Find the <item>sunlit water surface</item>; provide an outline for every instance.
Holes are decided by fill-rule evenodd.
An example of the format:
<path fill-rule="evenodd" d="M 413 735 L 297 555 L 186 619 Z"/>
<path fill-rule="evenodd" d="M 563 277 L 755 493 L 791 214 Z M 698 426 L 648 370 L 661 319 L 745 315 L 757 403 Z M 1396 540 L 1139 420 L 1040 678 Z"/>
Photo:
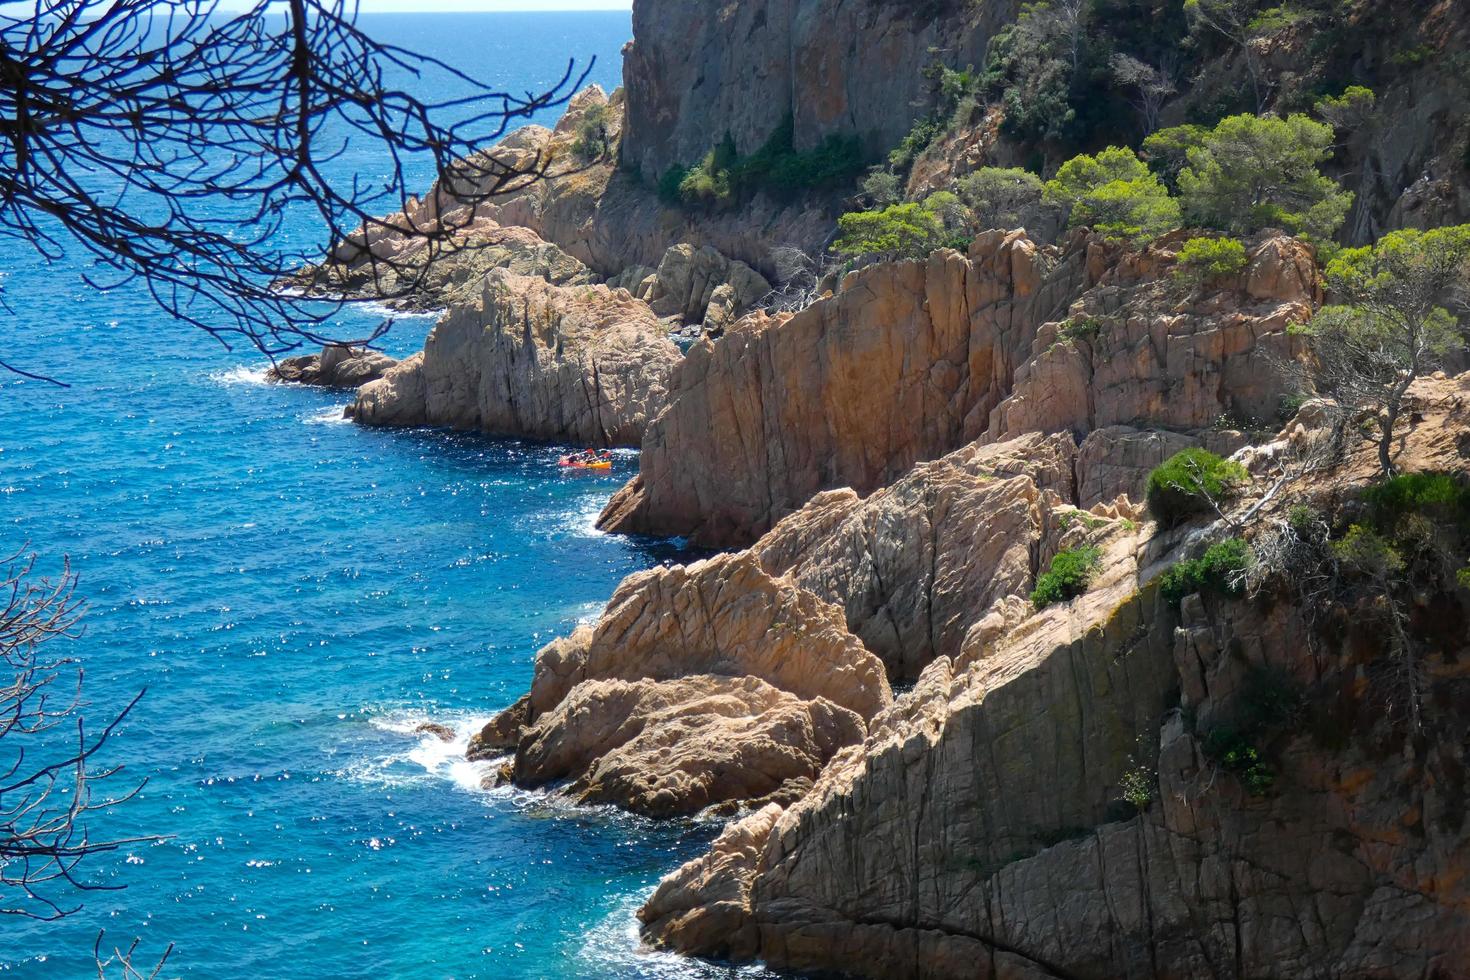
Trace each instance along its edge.
<path fill-rule="evenodd" d="M 53 573 L 68 554 L 88 603 L 84 636 L 66 649 L 83 663 L 94 725 L 144 687 L 148 691 L 105 755 L 147 786 L 93 829 L 104 834 L 169 834 L 169 839 L 92 859 L 89 879 L 126 889 L 57 897 L 83 902 L 84 910 L 57 924 L 0 916 L 0 974 L 21 978 L 93 977 L 92 944 L 99 929 L 150 954 L 176 944 L 166 975 L 196 977 L 674 977 L 754 975 L 637 952 L 633 910 L 662 873 L 700 851 L 713 829 L 696 824 L 660 825 L 606 812 L 573 811 L 534 794 L 479 788 L 483 770 L 462 760 L 469 732 L 526 689 L 536 648 L 596 613 L 623 575 L 675 556 L 670 548 L 599 535 L 592 524 L 605 499 L 637 466 L 626 453 L 612 475 L 558 473 L 555 447 L 437 432 L 370 432 L 339 420 L 345 395 L 264 385 L 260 355 L 222 350 L 203 335 L 168 319 L 134 289 L 93 292 L 66 261 L 48 266 L 14 242 L 0 244 L 6 296 L 17 313 L 0 321 L 0 357 L 70 382 L 67 391 L 0 375 L 0 523 L 8 546 L 28 541 Z M 433 54 L 488 81 L 526 90 L 556 79 L 568 54 L 600 58 L 592 80 L 615 87 L 627 14 L 370 16 L 365 23 L 382 37 Z M 400 355 L 420 346 L 430 319 L 401 320 L 385 346 Z M 336 165 L 370 176 L 382 161 L 359 149 Z M 455 728 L 452 745 L 414 729 L 429 719 Z M 286 234 L 311 235 L 303 217 Z"/>

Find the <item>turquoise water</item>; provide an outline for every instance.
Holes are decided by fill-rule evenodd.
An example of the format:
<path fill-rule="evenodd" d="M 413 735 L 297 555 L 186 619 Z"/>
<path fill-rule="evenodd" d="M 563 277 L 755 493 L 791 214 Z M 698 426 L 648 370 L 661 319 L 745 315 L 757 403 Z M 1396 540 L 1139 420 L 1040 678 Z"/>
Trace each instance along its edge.
<path fill-rule="evenodd" d="M 59 924 L 0 916 L 0 975 L 22 978 L 88 978 L 96 931 L 153 953 L 176 943 L 167 975 L 195 977 L 732 977 L 736 971 L 637 953 L 631 912 L 661 874 L 701 850 L 713 827 L 653 824 L 608 812 L 573 811 L 532 793 L 479 790 L 480 773 L 459 755 L 471 730 L 526 689 L 536 648 L 596 613 L 623 575 L 675 556 L 669 547 L 606 537 L 592 529 L 600 505 L 637 464 L 625 455 L 613 476 L 558 473 L 555 447 L 445 433 L 365 431 L 337 420 L 345 395 L 262 385 L 260 355 L 222 350 L 203 335 L 167 319 L 134 290 L 91 291 L 65 262 L 47 267 L 13 242 L 1 244 L 6 294 L 17 314 L 0 322 L 0 357 L 69 381 L 69 390 L 0 375 L 0 525 L 6 546 L 28 542 L 49 572 L 68 554 L 88 603 L 84 635 L 65 649 L 83 664 L 93 725 L 144 687 L 148 692 L 106 752 L 128 778 L 149 780 L 137 798 L 93 824 L 99 834 L 168 834 L 170 839 L 90 860 L 89 880 L 126 889 L 69 896 L 85 908 Z M 371 16 L 373 31 L 489 79 L 526 88 L 556 77 L 567 53 L 601 58 L 593 80 L 616 85 L 627 14 Z M 420 346 L 429 320 L 401 321 L 385 346 L 400 355 Z M 413 730 L 428 719 L 455 727 L 453 746 Z M 340 165 L 371 174 L 374 157 L 360 153 Z"/>

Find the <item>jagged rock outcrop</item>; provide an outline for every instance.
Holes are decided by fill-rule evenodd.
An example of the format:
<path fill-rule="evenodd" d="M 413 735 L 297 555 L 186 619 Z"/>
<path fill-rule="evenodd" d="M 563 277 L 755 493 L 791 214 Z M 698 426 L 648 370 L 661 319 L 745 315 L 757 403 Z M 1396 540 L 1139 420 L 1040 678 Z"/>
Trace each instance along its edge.
<path fill-rule="evenodd" d="M 277 383 L 290 383 L 331 388 L 355 388 L 381 378 L 399 362 L 377 351 L 338 345 L 326 345 L 320 353 L 283 359 L 267 371 L 267 380 Z"/>
<path fill-rule="evenodd" d="M 746 318 L 716 343 L 698 344 L 674 373 L 669 407 L 650 427 L 643 444 L 640 475 L 610 502 L 599 525 L 612 531 L 685 535 L 707 545 L 747 544 L 820 490 L 846 486 L 863 495 L 896 479 L 920 460 L 935 458 L 983 434 L 990 410 L 1005 396 L 1020 353 L 1029 347 L 1035 326 L 1072 299 L 1085 274 L 1080 251 L 1066 258 L 1038 250 L 1023 234 L 991 234 L 976 240 L 968 258 L 946 250 L 925 261 L 874 266 L 848 276 L 840 292 L 792 316 Z"/>
<path fill-rule="evenodd" d="M 956 655 L 969 629 L 1005 598 L 1030 592 L 1034 577 L 1034 563 L 1047 522 L 1042 490 L 1058 491 L 1071 498 L 1074 448 L 1069 434 L 1051 437 L 1031 436 L 1002 444 L 972 445 L 933 462 L 920 464 L 899 481 L 862 499 L 849 490 L 823 492 L 764 536 L 753 548 L 769 573 L 792 576 L 803 587 L 844 608 L 848 628 L 885 661 L 892 679 L 913 680 L 935 657 Z"/>
<path fill-rule="evenodd" d="M 581 802 L 611 802 L 636 812 L 660 816 L 695 812 L 712 805 L 796 799 L 805 791 L 834 753 L 866 735 L 866 722 L 892 701 L 882 665 L 845 627 L 840 610 L 788 580 L 767 574 L 752 555 L 746 553 L 632 575 L 619 587 L 598 623 L 548 645 L 538 654 L 529 698 L 492 722 L 478 740 L 485 748 L 515 739 L 515 754 L 507 775 L 520 786 L 541 786 L 566 780 L 565 792 Z"/>
<path fill-rule="evenodd" d="M 989 436 L 999 440 L 1028 432 L 1069 430 L 1084 433 L 1111 425 L 1141 425 L 1182 430 L 1207 429 L 1221 418 L 1275 422 L 1289 384 L 1275 362 L 1293 352 L 1286 328 L 1310 319 L 1322 297 L 1312 248 L 1291 238 L 1269 238 L 1257 245 L 1234 287 L 1198 295 L 1170 279 L 1168 267 L 1181 234 L 1142 254 L 1127 254 L 1098 241 L 1087 244 L 1095 285 L 1073 305 L 1065 321 L 1040 326 L 1029 355 L 1016 374 L 1012 393 L 992 414 Z"/>
<path fill-rule="evenodd" d="M 1238 281 L 1198 293 L 1169 278 L 1178 239 L 1135 253 L 1077 233 L 1061 248 L 1038 248 L 1021 231 L 978 236 L 967 256 L 940 251 L 927 261 L 873 266 L 846 277 L 838 293 L 791 317 L 748 317 L 717 343 L 697 346 L 674 374 L 668 409 L 647 429 L 639 475 L 611 500 L 599 524 L 610 531 L 684 535 L 713 546 L 748 543 L 821 490 L 847 486 L 862 495 L 894 481 L 918 461 L 936 458 L 980 437 L 996 442 L 1032 432 L 1085 434 L 1115 424 L 1193 431 L 1211 428 L 1224 414 L 1263 420 L 1277 414 L 1285 384 L 1271 357 L 1290 351 L 1287 327 L 1308 318 L 1321 295 L 1309 247 L 1289 239 L 1269 238 L 1258 244 Z"/>
<path fill-rule="evenodd" d="M 1022 617 L 986 643 L 929 665 L 914 688 L 874 721 L 865 744 L 839 753 L 807 796 L 778 815 L 768 808 L 731 827 L 709 852 L 668 876 L 641 912 L 646 938 L 668 949 L 874 978 L 974 978 L 1465 977 L 1470 959 L 1470 905 L 1463 875 L 1470 853 L 1463 803 L 1470 710 L 1460 695 L 1470 682 L 1464 591 L 1422 595 L 1411 621 L 1420 633 L 1426 721 L 1417 732 L 1384 692 L 1393 658 L 1367 612 L 1312 621 L 1286 594 L 1258 599 L 1189 595 L 1176 611 L 1160 595 L 1154 576 L 1191 550 L 1193 535 L 1113 522 L 1102 529 L 1103 567 L 1089 592 L 1071 603 Z M 1470 376 L 1428 379 L 1414 388 L 1415 423 L 1405 435 L 1400 458 L 1406 468 L 1470 471 Z M 1330 473 L 1307 473 L 1270 506 L 1284 513 L 1300 499 L 1340 500 L 1375 476 L 1372 447 L 1363 446 Z M 1267 760 L 1276 773 L 1265 791 L 1245 781 L 1250 760 Z M 1303 435 L 1301 421 L 1253 457 L 1265 460 Z M 1223 754 L 1242 731 L 1251 732 L 1250 756 Z M 1075 524 L 1044 545 L 1049 550 L 1075 539 Z"/>
<path fill-rule="evenodd" d="M 377 426 L 433 425 L 598 446 L 637 444 L 649 419 L 662 408 L 670 373 L 681 356 L 648 306 L 625 293 L 602 286 L 559 287 L 496 269 L 484 277 L 477 300 L 460 302 L 440 319 L 427 338 L 423 352 L 409 357 L 380 380 L 362 388 L 348 415 L 361 424 Z"/>

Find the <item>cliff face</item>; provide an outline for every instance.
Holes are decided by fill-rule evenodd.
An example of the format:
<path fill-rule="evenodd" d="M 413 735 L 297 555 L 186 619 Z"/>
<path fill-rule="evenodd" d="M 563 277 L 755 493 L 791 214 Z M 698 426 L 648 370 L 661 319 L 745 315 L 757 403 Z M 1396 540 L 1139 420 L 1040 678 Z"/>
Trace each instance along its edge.
<path fill-rule="evenodd" d="M 978 4 L 947 0 L 910 3 L 893 0 L 757 0 L 737 4 L 703 0 L 636 0 L 633 7 L 634 40 L 624 51 L 624 77 L 628 100 L 622 160 L 653 182 L 675 165 L 693 166 L 728 132 L 743 155 L 757 151 L 788 115 L 792 119 L 796 149 L 810 149 L 832 134 L 855 134 L 863 138 L 871 155 L 883 155 L 908 132 L 930 93 L 922 71 L 938 59 L 953 67 L 983 64 L 986 43 L 997 28 L 1012 20 L 1020 4 L 999 0 Z"/>
<path fill-rule="evenodd" d="M 600 446 L 637 444 L 648 421 L 661 408 L 669 375 L 680 354 L 647 304 L 604 286 L 563 287 L 495 269 L 482 280 L 477 300 L 460 302 L 441 318 L 426 340 L 425 348 L 361 389 L 347 414 L 360 424 L 379 426 L 433 425 Z"/>
<path fill-rule="evenodd" d="M 1282 392 L 1266 353 L 1287 350 L 1286 326 L 1308 318 L 1319 292 L 1309 249 L 1286 239 L 1261 242 L 1240 281 L 1197 295 L 1168 277 L 1177 240 L 1137 256 L 1080 235 L 1061 248 L 1039 248 L 1021 232 L 991 232 L 976 239 L 967 256 L 941 251 L 926 261 L 877 266 L 849 275 L 836 295 L 790 317 L 748 317 L 717 344 L 696 347 L 674 373 L 668 407 L 647 429 L 638 477 L 609 502 L 599 526 L 615 531 L 687 536 L 713 547 L 749 543 L 820 490 L 847 486 L 864 495 L 895 480 L 917 461 L 936 458 L 980 436 L 998 441 L 1029 432 L 1085 434 L 1120 422 L 1183 430 L 1208 428 L 1222 417 L 1274 418 Z"/>
<path fill-rule="evenodd" d="M 1193 594 L 1174 609 L 1157 588 L 1157 573 L 1191 551 L 1191 535 L 1106 520 L 1091 535 L 1103 562 L 1092 589 L 1071 604 L 1024 616 L 982 643 L 932 662 L 909 693 L 873 722 L 866 743 L 837 755 L 809 794 L 782 812 L 768 807 L 729 829 L 708 853 L 666 878 L 639 915 L 652 942 L 678 950 L 877 978 L 1070 977 L 1465 977 L 1470 960 L 1470 916 L 1463 870 L 1470 856 L 1463 801 L 1469 715 L 1465 596 L 1429 590 L 1415 599 L 1424 715 L 1411 722 L 1394 687 L 1392 662 L 1366 608 L 1322 615 L 1277 592 L 1250 599 Z M 1417 423 L 1403 441 L 1405 467 L 1466 472 L 1465 426 L 1470 425 L 1470 376 L 1422 383 L 1416 390 Z M 1300 477 L 1281 500 L 1343 500 L 1374 475 L 1367 447 L 1332 470 Z M 1251 459 L 1279 458 L 1305 432 L 1298 426 Z"/>

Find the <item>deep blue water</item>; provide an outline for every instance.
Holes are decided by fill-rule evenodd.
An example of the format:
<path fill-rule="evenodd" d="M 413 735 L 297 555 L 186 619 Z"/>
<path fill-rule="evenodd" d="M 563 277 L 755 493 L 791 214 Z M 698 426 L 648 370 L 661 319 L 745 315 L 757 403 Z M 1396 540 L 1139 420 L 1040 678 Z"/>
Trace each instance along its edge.
<path fill-rule="evenodd" d="M 134 289 L 93 292 L 66 261 L 48 266 L 15 242 L 0 244 L 6 294 L 16 313 L 0 320 L 0 357 L 70 382 L 65 390 L 0 374 L 0 533 L 8 547 L 27 541 L 50 572 L 69 554 L 88 604 L 84 636 L 65 647 L 83 664 L 94 726 L 145 686 L 146 696 L 108 748 L 105 761 L 149 782 L 138 797 L 93 824 L 99 834 L 168 834 L 170 839 L 90 860 L 86 877 L 126 889 L 67 896 L 86 907 L 58 924 L 0 916 L 0 975 L 22 978 L 89 978 L 96 931 L 153 953 L 177 944 L 166 975 L 196 977 L 675 977 L 735 973 L 636 952 L 632 909 L 662 873 L 701 850 L 711 827 L 654 824 L 606 812 L 573 811 L 534 794 L 478 790 L 480 773 L 459 757 L 471 729 L 526 689 L 536 648 L 597 612 L 623 575 L 669 557 L 668 549 L 600 535 L 591 526 L 600 506 L 637 463 L 628 455 L 612 477 L 557 472 L 557 448 L 436 432 L 369 432 L 335 419 L 346 396 L 260 384 L 261 355 L 225 349 L 161 313 Z M 431 53 L 484 79 L 525 89 L 556 78 L 568 54 L 600 57 L 593 80 L 614 87 L 629 16 L 616 14 L 374 16 L 364 22 L 385 39 Z M 429 320 L 401 321 L 385 346 L 399 355 L 420 347 Z M 412 730 L 426 719 L 454 725 L 460 741 L 451 747 Z M 378 158 L 361 150 L 338 164 L 370 175 Z M 285 233 L 308 236 L 314 229 L 298 220 Z"/>

